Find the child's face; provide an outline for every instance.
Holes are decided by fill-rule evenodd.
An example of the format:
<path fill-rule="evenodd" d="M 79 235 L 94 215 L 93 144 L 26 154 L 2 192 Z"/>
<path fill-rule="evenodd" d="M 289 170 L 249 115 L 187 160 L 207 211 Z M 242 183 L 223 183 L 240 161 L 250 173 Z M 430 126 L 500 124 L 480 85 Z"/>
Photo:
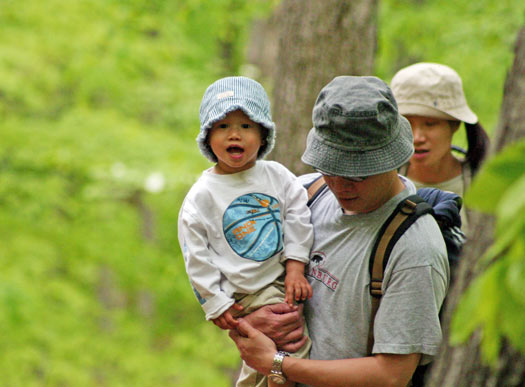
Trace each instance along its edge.
<path fill-rule="evenodd" d="M 254 166 L 256 162 L 259 149 L 262 145 L 261 130 L 260 125 L 251 120 L 242 110 L 237 110 L 229 113 L 223 120 L 215 122 L 210 131 L 208 140 L 212 150 L 218 160 L 217 164 L 214 168 L 214 172 L 218 174 L 233 174 L 250 168 Z"/>

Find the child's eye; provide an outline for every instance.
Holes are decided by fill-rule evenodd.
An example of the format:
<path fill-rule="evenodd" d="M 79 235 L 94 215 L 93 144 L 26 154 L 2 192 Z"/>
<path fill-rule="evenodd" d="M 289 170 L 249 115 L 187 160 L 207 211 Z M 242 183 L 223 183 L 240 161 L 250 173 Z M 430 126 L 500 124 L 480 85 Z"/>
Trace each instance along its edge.
<path fill-rule="evenodd" d="M 224 123 L 222 123 L 218 125 L 218 128 L 224 129 L 228 127 L 228 124 Z"/>
<path fill-rule="evenodd" d="M 245 129 L 247 129 L 251 127 L 251 125 L 249 124 L 242 124 L 241 127 Z"/>

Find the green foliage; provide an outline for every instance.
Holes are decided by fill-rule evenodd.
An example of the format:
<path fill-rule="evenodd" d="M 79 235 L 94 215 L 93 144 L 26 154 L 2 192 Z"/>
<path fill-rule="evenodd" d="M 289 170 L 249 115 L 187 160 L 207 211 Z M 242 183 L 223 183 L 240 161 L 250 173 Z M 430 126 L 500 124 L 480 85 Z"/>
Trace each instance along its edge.
<path fill-rule="evenodd" d="M 211 323 L 204 324 L 203 315 L 190 289 L 176 245 L 176 225 L 177 211 L 188 184 L 195 179 L 194 164 L 205 166 L 197 152 L 166 130 L 147 131 L 132 121 L 103 112 L 73 111 L 61 119 L 50 123 L 11 120 L 2 127 L 2 161 L 0 195 L 0 223 L 2 227 L 0 260 L 2 267 L 0 274 L 0 325 L 4 334 L 1 339 L 0 374 L 6 385 L 188 385 L 228 385 L 228 374 L 220 370 L 237 367 L 238 358 L 229 341 Z M 145 221 L 141 206 L 148 207 L 155 216 L 157 232 L 153 240 L 140 235 Z M 164 190 L 157 194 L 150 193 L 146 182 L 152 173 L 159 173 L 165 180 Z M 207 359 L 210 346 L 224 354 L 223 358 Z M 172 166 L 181 166 L 179 173 Z"/>
<path fill-rule="evenodd" d="M 486 268 L 482 275 L 475 279 L 463 297 L 453 320 L 451 341 L 455 343 L 465 342 L 476 329 L 481 328 L 482 336 L 481 348 L 485 360 L 494 365 L 498 357 L 502 339 L 506 338 L 518 349 L 525 352 L 525 291 L 523 285 L 525 281 L 525 196 L 525 141 L 522 141 L 509 147 L 485 165 L 466 196 L 466 204 L 473 208 L 495 215 L 496 219 L 495 238 L 494 243 L 481 260 L 481 264 Z"/>
<path fill-rule="evenodd" d="M 503 91 L 503 83 L 514 56 L 513 49 L 517 31 L 525 21 L 525 3 L 520 0 L 480 0 L 476 1 L 464 0 L 449 1 L 445 0 L 380 0 L 379 41 L 376 72 L 385 79 L 390 79 L 401 68 L 417 62 L 434 62 L 446 64 L 455 69 L 461 77 L 468 103 L 489 133 L 492 132 L 498 121 Z M 460 145 L 466 145 L 464 130 L 453 140 Z"/>
<path fill-rule="evenodd" d="M 265 16 L 279 1 L 203 0 L 0 0 L 0 329 L 0 381 L 5 386 L 228 386 L 239 363 L 238 353 L 225 333 L 206 321 L 187 280 L 177 241 L 177 214 L 185 194 L 202 170 L 210 165 L 200 154 L 194 141 L 198 130 L 198 107 L 205 88 L 218 77 L 239 73 L 253 18 Z M 510 47 L 524 7 L 517 1 L 446 2 L 440 1 L 406 2 L 382 1 L 378 74 L 388 80 L 398 68 L 415 60 L 435 60 L 453 65 L 464 78 L 469 101 L 485 122 L 494 122 L 502 88 L 503 75 L 511 59 Z M 451 7 L 455 7 L 468 16 L 453 22 Z M 509 287 L 517 291 L 519 272 L 514 270 Z M 484 81 L 482 92 L 478 90 L 481 77 Z"/>
<path fill-rule="evenodd" d="M 24 0 L 19 2 L 1 0 L 0 11 L 0 268 L 0 348 L 0 379 L 5 386 L 96 386 L 163 386 L 230 385 L 240 357 L 226 334 L 204 319 L 203 313 L 188 283 L 177 241 L 177 216 L 184 194 L 208 163 L 200 154 L 194 140 L 198 131 L 198 105 L 207 85 L 227 71 L 236 72 L 251 18 L 269 7 L 257 1 L 240 4 L 237 0 L 214 2 L 192 1 L 111 0 L 51 1 Z M 235 51 L 228 69 L 219 59 L 217 32 L 234 28 L 235 34 L 227 37 Z M 232 19 L 239 20 L 235 28 L 230 25 Z"/>

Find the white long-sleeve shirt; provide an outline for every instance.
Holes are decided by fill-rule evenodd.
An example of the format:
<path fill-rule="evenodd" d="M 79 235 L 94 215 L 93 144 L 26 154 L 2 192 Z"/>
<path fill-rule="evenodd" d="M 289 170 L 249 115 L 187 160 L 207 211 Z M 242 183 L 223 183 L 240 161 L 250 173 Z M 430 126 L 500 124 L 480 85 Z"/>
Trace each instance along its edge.
<path fill-rule="evenodd" d="M 178 236 L 189 278 L 208 320 L 217 318 L 234 303 L 233 293 L 251 294 L 276 280 L 285 270 L 283 262 L 289 258 L 308 264 L 310 251 L 313 241 L 313 231 L 310 221 L 310 211 L 306 204 L 307 200 L 306 191 L 291 172 L 279 163 L 272 161 L 257 161 L 255 166 L 239 173 L 223 175 L 215 174 L 209 170 L 205 171 L 189 191 L 180 210 L 178 224 Z"/>

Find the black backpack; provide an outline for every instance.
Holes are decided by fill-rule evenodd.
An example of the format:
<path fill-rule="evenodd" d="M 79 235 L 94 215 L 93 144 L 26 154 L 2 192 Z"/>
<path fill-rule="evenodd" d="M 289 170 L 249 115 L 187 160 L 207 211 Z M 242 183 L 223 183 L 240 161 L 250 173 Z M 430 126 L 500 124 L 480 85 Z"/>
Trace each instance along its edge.
<path fill-rule="evenodd" d="M 420 217 L 426 214 L 432 214 L 437 222 L 443 235 L 446 244 L 451 276 L 451 280 L 453 279 L 463 244 L 465 240 L 465 236 L 461 230 L 461 219 L 459 213 L 463 202 L 459 195 L 434 188 L 420 188 L 417 193 L 406 198 L 397 205 L 395 209 L 379 230 L 375 240 L 369 261 L 370 281 L 370 291 L 372 304 L 367 353 L 371 354 L 374 341 L 373 332 L 373 326 L 376 313 L 379 307 L 382 295 L 382 283 L 385 269 L 392 250 L 395 244 L 408 228 Z M 312 204 L 320 194 L 328 188 L 322 176 L 305 186 L 308 192 L 308 207 Z M 430 365 L 417 367 L 412 378 L 412 386 L 423 386 Z"/>

